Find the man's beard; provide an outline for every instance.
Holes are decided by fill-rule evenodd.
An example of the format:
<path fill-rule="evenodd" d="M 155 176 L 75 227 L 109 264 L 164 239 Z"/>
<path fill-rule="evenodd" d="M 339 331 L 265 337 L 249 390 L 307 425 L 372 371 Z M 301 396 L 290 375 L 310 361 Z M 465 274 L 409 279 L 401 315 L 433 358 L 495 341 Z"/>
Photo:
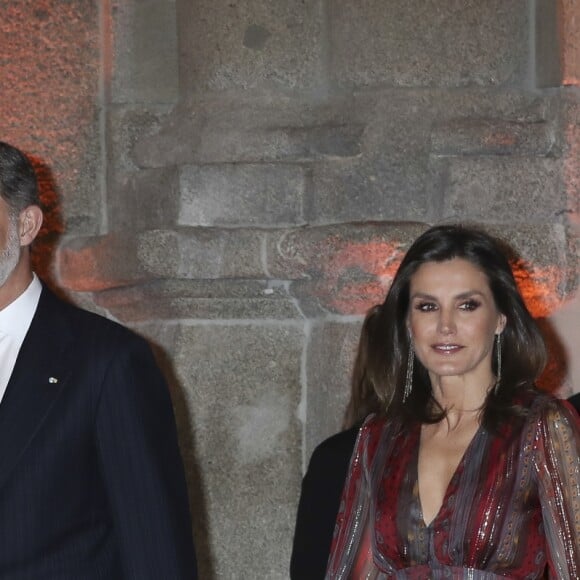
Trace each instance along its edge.
<path fill-rule="evenodd" d="M 20 255 L 20 242 L 18 232 L 18 216 L 14 217 L 10 216 L 9 219 L 6 243 L 5 248 L 0 253 L 0 287 L 4 286 L 9 277 L 16 267 L 19 261 Z"/>

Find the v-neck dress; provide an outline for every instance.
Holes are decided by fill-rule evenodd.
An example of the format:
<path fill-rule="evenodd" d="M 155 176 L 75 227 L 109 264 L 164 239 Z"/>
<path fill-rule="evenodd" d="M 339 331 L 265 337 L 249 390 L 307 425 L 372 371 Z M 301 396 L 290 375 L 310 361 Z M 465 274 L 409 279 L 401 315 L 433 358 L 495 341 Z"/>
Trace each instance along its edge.
<path fill-rule="evenodd" d="M 552 578 L 580 580 L 580 422 L 574 410 L 564 402 L 542 393 L 528 394 L 522 402 L 530 411 L 523 421 L 512 421 L 494 435 L 481 426 L 467 448 L 447 488 L 441 508 L 428 527 L 423 520 L 418 488 L 418 454 L 421 425 L 403 426 L 401 422 L 370 416 L 361 429 L 343 492 L 326 578 L 330 580 L 435 579 L 439 578 L 485 580 L 504 578 L 533 580 L 543 578 L 547 564 Z"/>

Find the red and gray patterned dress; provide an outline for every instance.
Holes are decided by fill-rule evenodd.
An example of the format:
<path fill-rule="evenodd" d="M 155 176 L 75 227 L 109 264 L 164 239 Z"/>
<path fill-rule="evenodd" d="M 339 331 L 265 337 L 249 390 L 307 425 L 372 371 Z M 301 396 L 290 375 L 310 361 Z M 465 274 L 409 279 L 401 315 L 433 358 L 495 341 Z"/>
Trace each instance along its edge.
<path fill-rule="evenodd" d="M 580 422 L 575 411 L 566 403 L 545 394 L 529 394 L 520 402 L 530 409 L 524 421 L 512 421 L 495 435 L 480 427 L 465 452 L 448 486 L 441 509 L 428 527 L 423 520 L 418 491 L 417 465 L 421 425 L 404 428 L 401 422 L 370 416 L 361 429 L 343 492 L 326 579 L 458 579 L 488 580 L 500 578 L 541 579 L 548 564 L 551 578 L 580 580 Z"/>

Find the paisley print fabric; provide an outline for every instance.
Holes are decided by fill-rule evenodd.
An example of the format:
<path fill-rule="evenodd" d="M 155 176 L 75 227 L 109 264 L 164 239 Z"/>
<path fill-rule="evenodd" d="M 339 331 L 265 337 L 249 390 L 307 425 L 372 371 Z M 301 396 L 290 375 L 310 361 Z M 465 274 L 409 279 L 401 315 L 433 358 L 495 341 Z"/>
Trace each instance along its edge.
<path fill-rule="evenodd" d="M 580 580 L 580 422 L 575 411 L 566 403 L 545 394 L 536 393 L 521 402 L 530 410 L 524 421 L 512 421 L 495 435 L 480 427 L 465 452 L 448 486 L 441 509 L 429 526 L 423 520 L 419 496 L 417 469 L 421 425 L 406 426 L 371 415 L 361 429 L 343 492 L 326 579 L 463 579 L 488 580 L 500 578 L 542 579 L 548 565 L 550 578 Z"/>

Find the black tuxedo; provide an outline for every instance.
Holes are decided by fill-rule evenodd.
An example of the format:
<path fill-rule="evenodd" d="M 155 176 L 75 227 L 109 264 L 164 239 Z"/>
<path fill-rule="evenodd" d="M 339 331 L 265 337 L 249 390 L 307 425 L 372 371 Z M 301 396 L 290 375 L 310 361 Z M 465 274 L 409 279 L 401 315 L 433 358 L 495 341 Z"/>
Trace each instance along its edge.
<path fill-rule="evenodd" d="M 146 342 L 122 326 L 62 302 L 43 287 L 38 307 L 18 356 L 7 390 L 0 406 L 0 578 L 8 580 L 189 579 L 196 577 L 188 500 L 169 393 Z"/>

